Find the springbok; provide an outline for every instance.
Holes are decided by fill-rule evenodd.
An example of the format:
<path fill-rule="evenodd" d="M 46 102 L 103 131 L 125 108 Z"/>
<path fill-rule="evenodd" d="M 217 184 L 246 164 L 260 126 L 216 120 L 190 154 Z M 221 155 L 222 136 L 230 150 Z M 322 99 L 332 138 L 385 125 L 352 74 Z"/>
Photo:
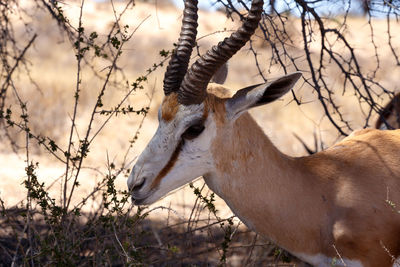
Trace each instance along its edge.
<path fill-rule="evenodd" d="M 229 37 L 211 49 L 188 68 L 190 57 L 197 33 L 197 0 L 186 0 L 180 38 L 165 73 L 164 84 L 165 95 L 158 113 L 159 125 L 155 134 L 133 168 L 128 181 L 133 203 L 137 205 L 147 205 L 153 203 L 171 191 L 201 176 L 212 190 L 223 199 L 236 215 L 250 228 L 274 241 L 279 245 L 305 262 L 317 266 L 394 266 L 396 258 L 400 255 L 400 215 L 396 206 L 400 204 L 400 131 L 360 130 L 328 149 L 310 156 L 295 158 L 283 154 L 275 147 L 257 124 L 247 112 L 249 108 L 269 103 L 279 98 L 290 90 L 301 76 L 298 72 L 287 75 L 266 83 L 250 86 L 240 90 L 232 97 L 221 94 L 226 90 L 220 85 L 207 86 L 213 74 L 249 40 L 257 27 L 263 11 L 263 0 L 254 0 L 248 14 L 241 27 Z"/>

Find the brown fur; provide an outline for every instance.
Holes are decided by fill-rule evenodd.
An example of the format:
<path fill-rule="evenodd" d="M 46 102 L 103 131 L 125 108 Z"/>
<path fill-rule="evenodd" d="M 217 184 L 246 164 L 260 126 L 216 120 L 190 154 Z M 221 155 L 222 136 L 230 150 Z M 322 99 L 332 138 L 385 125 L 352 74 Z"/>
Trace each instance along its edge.
<path fill-rule="evenodd" d="M 215 176 L 211 174 L 205 176 L 205 180 L 212 190 L 221 196 L 238 216 L 249 226 L 261 234 L 270 238 L 291 252 L 312 255 L 323 254 L 329 257 L 341 257 L 362 262 L 363 266 L 378 267 L 392 266 L 392 259 L 400 256 L 400 206 L 400 130 L 392 131 L 366 130 L 360 131 L 325 151 L 306 157 L 296 158 L 288 157 L 277 150 L 249 114 L 245 113 L 234 123 L 225 122 L 221 118 L 225 116 L 224 101 L 210 94 L 205 102 L 217 121 L 217 136 L 213 142 L 212 151 L 217 172 Z"/>
<path fill-rule="evenodd" d="M 175 116 L 178 111 L 179 106 L 178 101 L 178 94 L 176 93 L 172 93 L 167 96 L 165 96 L 163 102 L 162 101 L 161 111 L 162 119 L 167 122 L 171 121 Z"/>
<path fill-rule="evenodd" d="M 208 86 L 207 90 L 208 94 L 204 102 L 205 110 L 204 112 L 212 112 L 214 115 L 215 120 L 217 124 L 223 125 L 225 122 L 225 113 L 226 113 L 224 104 L 226 99 L 231 96 L 231 94 L 229 90 L 221 86 L 212 84 Z"/>

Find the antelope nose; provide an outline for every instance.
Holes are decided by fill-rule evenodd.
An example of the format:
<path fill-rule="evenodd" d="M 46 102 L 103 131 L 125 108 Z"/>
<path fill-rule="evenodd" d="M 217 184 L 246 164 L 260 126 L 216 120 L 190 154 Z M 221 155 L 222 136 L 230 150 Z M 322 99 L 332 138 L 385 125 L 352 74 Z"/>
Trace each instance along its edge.
<path fill-rule="evenodd" d="M 146 180 L 146 178 L 144 177 L 138 180 L 139 181 L 134 182 L 132 186 L 131 185 L 129 189 L 132 193 L 133 192 L 137 191 L 136 192 L 140 190 L 144 187 Z"/>
<path fill-rule="evenodd" d="M 131 190 L 135 191 L 138 191 L 143 188 L 144 184 L 145 184 L 146 178 L 142 178 L 141 180 L 134 184 L 133 189 Z"/>

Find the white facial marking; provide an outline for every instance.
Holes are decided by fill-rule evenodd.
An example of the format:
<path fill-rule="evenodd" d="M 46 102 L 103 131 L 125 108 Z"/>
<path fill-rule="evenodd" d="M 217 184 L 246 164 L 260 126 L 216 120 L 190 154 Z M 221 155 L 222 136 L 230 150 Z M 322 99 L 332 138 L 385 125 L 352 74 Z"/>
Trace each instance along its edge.
<path fill-rule="evenodd" d="M 128 186 L 131 190 L 133 199 L 136 204 L 150 204 L 156 201 L 171 191 L 180 187 L 200 176 L 204 175 L 213 168 L 214 164 L 212 160 L 210 149 L 211 142 L 216 133 L 216 127 L 211 113 L 203 123 L 204 129 L 199 136 L 192 139 L 183 138 L 182 135 L 189 127 L 202 122 L 203 116 L 204 104 L 199 105 L 180 106 L 176 115 L 172 120 L 167 122 L 161 119 L 159 125 L 158 129 L 146 148 L 142 153 L 134 167 L 128 180 Z"/>
<path fill-rule="evenodd" d="M 328 257 L 322 254 L 310 255 L 305 254 L 301 253 L 293 253 L 295 256 L 304 261 L 317 267 L 363 267 L 363 266 L 360 261 L 355 260 L 351 260 L 344 258 L 337 257 L 331 258 L 333 257 Z"/>

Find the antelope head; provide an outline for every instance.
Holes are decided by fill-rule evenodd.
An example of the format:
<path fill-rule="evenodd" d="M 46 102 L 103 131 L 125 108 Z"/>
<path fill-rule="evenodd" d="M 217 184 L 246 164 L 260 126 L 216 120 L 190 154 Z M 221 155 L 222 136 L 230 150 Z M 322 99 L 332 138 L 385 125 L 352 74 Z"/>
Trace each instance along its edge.
<path fill-rule="evenodd" d="M 128 185 L 134 204 L 145 205 L 153 203 L 171 191 L 191 181 L 200 176 L 214 176 L 215 172 L 212 150 L 213 139 L 220 133 L 219 128 L 228 128 L 249 108 L 270 102 L 280 97 L 290 90 L 301 74 L 295 73 L 282 77 L 271 82 L 248 87 L 238 91 L 232 98 L 219 98 L 207 92 L 207 87 L 212 77 L 251 37 L 258 25 L 263 9 L 263 0 L 254 0 L 248 14 L 241 27 L 229 37 L 225 39 L 202 56 L 189 69 L 188 66 L 192 50 L 195 45 L 197 30 L 197 0 L 186 0 L 180 36 L 177 46 L 172 55 L 164 77 L 164 90 L 165 96 L 158 112 L 159 125 L 155 134 L 137 161 L 128 179 Z"/>

